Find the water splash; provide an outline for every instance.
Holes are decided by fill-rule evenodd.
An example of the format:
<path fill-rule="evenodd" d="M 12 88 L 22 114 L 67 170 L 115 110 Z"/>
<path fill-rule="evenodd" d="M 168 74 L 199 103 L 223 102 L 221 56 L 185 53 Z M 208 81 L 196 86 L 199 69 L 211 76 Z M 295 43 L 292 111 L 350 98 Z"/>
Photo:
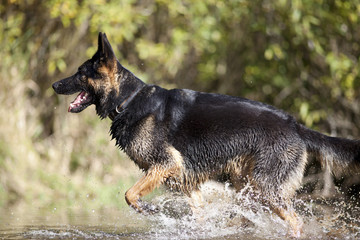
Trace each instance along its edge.
<path fill-rule="evenodd" d="M 163 210 L 160 214 L 148 217 L 151 223 L 150 238 L 159 239 L 168 239 L 172 238 L 183 239 L 282 239 L 289 238 L 287 224 L 276 215 L 271 213 L 270 209 L 264 206 L 251 195 L 251 191 L 244 191 L 237 193 L 226 185 L 214 183 L 208 183 L 203 186 L 202 190 L 205 201 L 204 206 L 193 214 L 187 202 L 187 198 L 183 196 L 165 195 L 158 197 L 153 200 L 156 204 L 160 205 Z M 302 239 L 352 239 L 360 237 L 360 211 L 359 207 L 351 203 L 343 201 L 307 200 L 296 199 L 295 203 L 295 207 L 298 214 L 303 218 L 304 223 Z"/>

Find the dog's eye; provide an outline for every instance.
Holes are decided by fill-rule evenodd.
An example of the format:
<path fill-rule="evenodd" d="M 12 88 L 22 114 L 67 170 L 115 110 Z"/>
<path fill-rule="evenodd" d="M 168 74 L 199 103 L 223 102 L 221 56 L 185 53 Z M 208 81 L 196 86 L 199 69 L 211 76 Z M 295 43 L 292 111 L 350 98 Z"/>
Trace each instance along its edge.
<path fill-rule="evenodd" d="M 81 80 L 84 81 L 87 79 L 85 75 L 81 75 Z"/>

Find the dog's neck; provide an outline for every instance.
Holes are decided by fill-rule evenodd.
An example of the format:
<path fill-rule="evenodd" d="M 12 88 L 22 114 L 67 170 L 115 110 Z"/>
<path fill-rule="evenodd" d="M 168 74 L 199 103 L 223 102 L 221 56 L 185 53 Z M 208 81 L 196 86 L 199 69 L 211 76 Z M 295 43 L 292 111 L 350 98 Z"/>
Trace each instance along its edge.
<path fill-rule="evenodd" d="M 146 85 L 139 85 L 130 95 L 117 106 L 116 107 L 113 111 L 109 113 L 108 117 L 113 121 L 119 113 L 125 109 L 128 105 L 136 96 L 143 88 Z"/>

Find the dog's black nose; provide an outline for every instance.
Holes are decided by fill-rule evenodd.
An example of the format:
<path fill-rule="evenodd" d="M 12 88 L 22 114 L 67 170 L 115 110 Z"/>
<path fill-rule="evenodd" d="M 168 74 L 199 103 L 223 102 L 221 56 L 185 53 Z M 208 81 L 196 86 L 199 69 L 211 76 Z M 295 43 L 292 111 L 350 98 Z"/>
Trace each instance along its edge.
<path fill-rule="evenodd" d="M 53 83 L 52 87 L 56 93 L 59 89 L 60 87 L 61 89 L 62 84 L 59 80 L 58 82 Z"/>
<path fill-rule="evenodd" d="M 52 84 L 52 87 L 55 91 L 56 89 L 56 87 L 57 89 L 59 85 L 60 85 L 62 84 L 58 82 L 56 82 Z"/>

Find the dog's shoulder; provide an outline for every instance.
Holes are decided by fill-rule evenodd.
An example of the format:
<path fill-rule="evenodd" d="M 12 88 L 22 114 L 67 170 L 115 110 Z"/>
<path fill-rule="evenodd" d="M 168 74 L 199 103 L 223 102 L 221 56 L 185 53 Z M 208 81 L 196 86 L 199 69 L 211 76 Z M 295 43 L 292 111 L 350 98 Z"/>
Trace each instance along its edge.
<path fill-rule="evenodd" d="M 139 95 L 129 107 L 130 114 L 136 114 L 140 118 L 145 117 L 148 115 L 152 115 L 159 121 L 175 121 L 183 116 L 194 104 L 199 94 L 199 92 L 187 89 L 172 89 L 168 90 L 163 88 L 156 85 L 148 85 L 137 95 Z"/>

